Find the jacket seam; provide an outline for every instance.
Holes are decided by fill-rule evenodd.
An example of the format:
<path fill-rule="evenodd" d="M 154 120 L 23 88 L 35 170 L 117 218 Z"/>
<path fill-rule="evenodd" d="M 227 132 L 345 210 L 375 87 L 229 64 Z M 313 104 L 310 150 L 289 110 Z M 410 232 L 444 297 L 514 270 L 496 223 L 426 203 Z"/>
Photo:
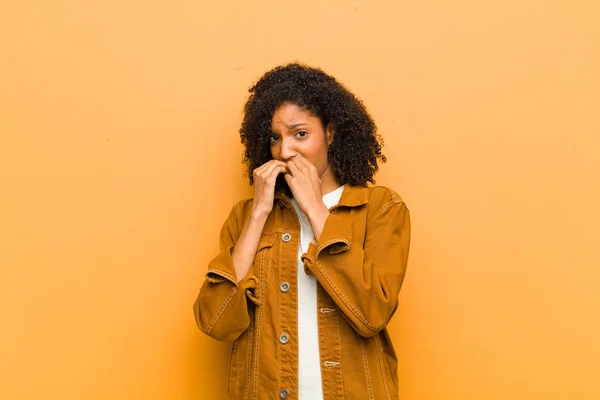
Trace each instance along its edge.
<path fill-rule="evenodd" d="M 236 372 L 235 389 L 235 393 L 237 393 L 237 389 L 239 384 L 240 373 L 239 368 L 240 370 L 239 355 L 239 342 L 240 341 L 236 340 L 235 345 L 237 346 L 236 349 Z"/>
<path fill-rule="evenodd" d="M 254 378 L 253 399 L 256 399 L 258 394 L 258 367 L 259 363 L 258 356 L 260 353 L 260 339 L 261 323 L 263 311 L 263 307 L 259 307 L 258 314 L 256 329 L 256 341 L 255 362 L 254 369 L 253 367 Z M 264 257 L 264 252 L 262 252 L 259 261 L 259 274 L 261 277 L 261 283 L 264 283 L 263 276 L 263 270 L 262 265 Z M 260 290 L 262 293 L 262 288 Z"/>
<path fill-rule="evenodd" d="M 217 313 L 213 318 L 211 322 L 207 328 L 206 334 L 209 335 L 224 311 L 230 303 L 232 299 L 238 291 L 238 289 L 236 286 L 231 292 L 228 296 L 224 301 Z"/>
<path fill-rule="evenodd" d="M 387 375 L 384 364 L 382 363 L 386 361 L 382 359 L 381 351 L 382 353 L 382 351 L 379 340 L 379 336 L 377 335 L 374 339 L 376 345 L 377 355 L 378 360 L 382 376 L 384 387 L 386 394 L 386 399 L 390 400 L 391 399 L 387 383 Z"/>
<path fill-rule="evenodd" d="M 391 190 L 389 187 L 385 186 L 383 186 L 388 192 L 391 196 L 393 201 L 397 203 L 398 202 L 400 201 L 400 198 L 395 191 Z"/>
<path fill-rule="evenodd" d="M 365 316 L 362 315 L 358 310 L 356 306 L 347 300 L 345 296 L 339 289 L 331 279 L 327 273 L 321 268 L 319 262 L 315 261 L 316 266 L 327 281 L 335 292 L 349 309 L 352 313 L 365 327 L 374 332 L 377 332 L 383 328 L 383 325 L 380 326 L 374 325 L 368 322 Z"/>
<path fill-rule="evenodd" d="M 340 320 L 341 316 L 337 312 L 336 315 L 336 322 L 338 338 L 337 345 L 337 350 L 339 353 L 339 362 L 342 363 L 342 356 L 341 343 L 342 343 L 340 331 Z M 343 396 L 345 392 L 344 385 L 344 374 L 343 372 L 344 368 L 339 368 L 341 381 L 341 388 L 340 388 L 342 396 Z"/>
<path fill-rule="evenodd" d="M 369 391 L 369 398 L 370 400 L 374 400 L 373 386 L 370 374 L 370 369 L 368 364 L 368 360 L 365 347 L 363 338 L 359 336 L 360 337 L 358 337 L 361 348 L 361 352 L 363 360 L 363 366 L 365 370 L 365 374 L 367 386 Z"/>
<path fill-rule="evenodd" d="M 251 309 L 249 313 L 250 321 L 248 333 L 247 356 L 247 364 L 246 366 L 247 370 L 246 375 L 247 377 L 245 382 L 246 382 L 244 389 L 244 394 L 243 399 L 246 400 L 249 393 L 250 386 L 249 382 L 251 382 L 252 364 L 253 359 L 252 355 L 253 335 L 254 326 L 253 317 L 253 313 Z"/>
<path fill-rule="evenodd" d="M 399 201 L 391 201 L 381 208 L 380 211 L 377 216 L 378 217 L 382 215 L 388 211 L 390 209 L 395 206 L 399 204 L 403 204 L 403 202 Z"/>

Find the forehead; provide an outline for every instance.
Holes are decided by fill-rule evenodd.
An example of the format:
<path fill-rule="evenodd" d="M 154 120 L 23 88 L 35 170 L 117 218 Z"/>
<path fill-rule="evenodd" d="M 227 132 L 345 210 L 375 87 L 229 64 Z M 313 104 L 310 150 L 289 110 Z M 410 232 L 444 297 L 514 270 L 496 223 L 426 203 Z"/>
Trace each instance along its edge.
<path fill-rule="evenodd" d="M 320 123 L 320 119 L 310 112 L 299 107 L 295 104 L 289 103 L 284 103 L 275 110 L 272 119 L 272 127 L 278 127 L 291 128 L 295 125 L 302 124 L 311 124 Z"/>

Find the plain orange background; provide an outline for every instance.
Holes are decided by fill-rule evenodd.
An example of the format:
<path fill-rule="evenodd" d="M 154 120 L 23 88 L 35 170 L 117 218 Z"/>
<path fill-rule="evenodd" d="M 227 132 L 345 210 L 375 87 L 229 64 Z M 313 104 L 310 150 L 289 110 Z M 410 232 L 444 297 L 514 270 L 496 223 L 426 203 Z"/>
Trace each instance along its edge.
<path fill-rule="evenodd" d="M 3 4 L 0 22 L 0 399 L 145 399 L 225 399 L 228 346 L 205 337 L 196 329 L 191 308 L 209 260 L 217 253 L 217 233 L 234 201 L 253 194 L 243 175 L 238 129 L 248 86 L 265 71 L 278 64 L 296 60 L 325 68 L 361 97 L 377 121 L 389 161 L 376 177 L 379 184 L 392 186 L 405 198 L 413 218 L 413 246 L 400 306 L 390 326 L 400 360 L 400 395 L 406 400 L 600 399 L 600 32 L 598 1 L 354 1 L 248 2 L 30 0 Z"/>

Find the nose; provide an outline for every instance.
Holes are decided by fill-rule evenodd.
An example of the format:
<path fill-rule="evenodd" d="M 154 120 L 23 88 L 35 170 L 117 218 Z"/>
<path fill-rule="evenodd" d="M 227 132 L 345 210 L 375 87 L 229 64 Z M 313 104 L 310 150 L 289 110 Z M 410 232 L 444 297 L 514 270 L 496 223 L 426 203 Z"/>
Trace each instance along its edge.
<path fill-rule="evenodd" d="M 282 139 L 281 147 L 280 152 L 280 156 L 282 161 L 288 161 L 297 154 L 297 152 L 293 145 L 293 143 L 289 140 Z"/>

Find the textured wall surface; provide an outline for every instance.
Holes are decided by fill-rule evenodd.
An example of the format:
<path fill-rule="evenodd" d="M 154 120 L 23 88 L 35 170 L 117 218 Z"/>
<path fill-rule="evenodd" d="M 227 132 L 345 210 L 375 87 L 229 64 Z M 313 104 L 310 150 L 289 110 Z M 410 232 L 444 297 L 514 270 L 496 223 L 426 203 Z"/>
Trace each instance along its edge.
<path fill-rule="evenodd" d="M 229 345 L 205 337 L 196 329 L 191 308 L 208 262 L 217 252 L 217 234 L 233 202 L 253 193 L 243 177 L 238 129 L 247 87 L 268 68 L 296 59 L 326 69 L 362 98 L 377 121 L 389 160 L 377 176 L 377 183 L 393 187 L 405 198 L 413 218 L 413 247 L 399 308 L 390 325 L 400 361 L 401 398 L 407 400 L 600 399 L 600 290 L 600 210 L 600 7 L 596 1 L 341 1 L 267 2 L 117 1 L 35 0 L 3 4 L 0 24 L 0 399 L 97 400 L 225 399 Z"/>

